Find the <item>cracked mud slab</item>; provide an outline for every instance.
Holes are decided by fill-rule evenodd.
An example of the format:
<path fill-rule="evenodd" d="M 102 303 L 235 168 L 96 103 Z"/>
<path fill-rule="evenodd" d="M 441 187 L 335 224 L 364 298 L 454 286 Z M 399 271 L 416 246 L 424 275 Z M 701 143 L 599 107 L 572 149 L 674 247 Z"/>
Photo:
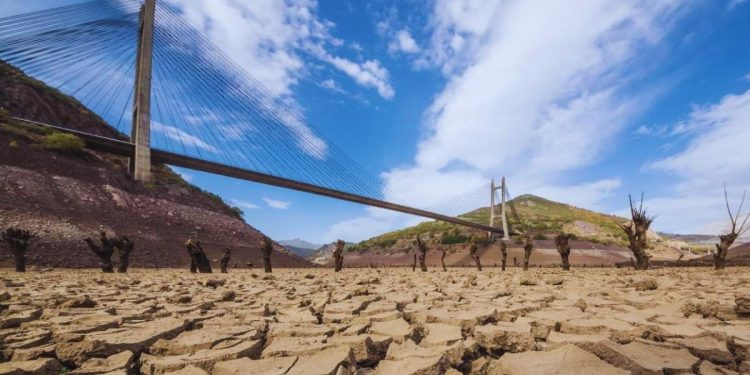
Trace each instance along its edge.
<path fill-rule="evenodd" d="M 750 372 L 750 318 L 747 292 L 750 288 L 750 268 L 731 268 L 719 273 L 709 269 L 661 269 L 641 272 L 619 269 L 577 269 L 569 272 L 538 268 L 530 271 L 462 268 L 425 272 L 397 269 L 346 269 L 338 274 L 328 269 L 279 269 L 270 278 L 258 271 L 240 270 L 225 274 L 200 275 L 181 270 L 135 270 L 127 274 L 103 274 L 94 270 L 59 270 L 21 274 L 0 269 L 0 374 L 56 374 L 66 370 L 73 374 L 380 374 L 649 374 L 682 373 L 740 374 Z M 647 279 L 656 289 L 638 287 Z"/>

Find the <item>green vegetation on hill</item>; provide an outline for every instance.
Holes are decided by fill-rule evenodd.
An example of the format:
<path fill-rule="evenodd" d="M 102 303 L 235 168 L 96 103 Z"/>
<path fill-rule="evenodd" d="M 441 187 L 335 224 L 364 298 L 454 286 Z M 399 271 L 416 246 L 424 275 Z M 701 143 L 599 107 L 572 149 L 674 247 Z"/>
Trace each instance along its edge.
<path fill-rule="evenodd" d="M 537 240 L 552 239 L 557 233 L 564 232 L 570 233 L 576 238 L 602 244 L 626 245 L 626 237 L 615 221 L 624 222 L 626 219 L 600 213 L 530 195 L 522 195 L 508 202 L 507 207 L 507 216 L 514 240 L 520 240 L 517 235 L 528 231 L 532 233 Z M 442 245 L 452 245 L 468 243 L 473 235 L 480 240 L 486 238 L 486 232 L 440 221 L 427 221 L 408 228 L 386 233 L 354 245 L 349 251 L 390 250 L 400 241 L 413 240 L 418 235 Z M 462 217 L 477 223 L 489 224 L 489 208 L 485 207 L 466 213 Z M 494 225 L 500 225 L 499 217 Z M 496 213 L 500 211 L 498 206 Z"/>

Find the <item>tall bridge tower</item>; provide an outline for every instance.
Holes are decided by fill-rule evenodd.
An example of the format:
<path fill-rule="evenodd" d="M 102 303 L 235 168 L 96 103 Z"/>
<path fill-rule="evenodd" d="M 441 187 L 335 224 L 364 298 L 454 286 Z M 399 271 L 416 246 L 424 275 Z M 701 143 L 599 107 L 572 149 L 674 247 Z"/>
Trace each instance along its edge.
<path fill-rule="evenodd" d="M 506 186 L 505 177 L 502 177 L 500 186 L 495 185 L 495 179 L 492 179 L 490 189 L 490 193 L 491 197 L 490 202 L 490 221 L 489 223 L 490 227 L 494 227 L 494 224 L 496 216 L 496 211 L 495 192 L 500 190 L 501 202 L 501 211 L 500 216 L 503 232 L 503 240 L 509 240 L 508 226 L 506 216 Z M 491 238 L 495 234 L 491 232 L 489 234 Z"/>
<path fill-rule="evenodd" d="M 130 172 L 136 181 L 148 182 L 151 178 L 151 160 L 150 137 L 151 113 L 150 114 L 152 70 L 153 40 L 156 0 L 145 0 L 140 13 L 140 24 L 136 62 L 136 73 L 134 93 L 132 130 L 131 139 L 135 146 L 134 157 L 130 159 Z"/>

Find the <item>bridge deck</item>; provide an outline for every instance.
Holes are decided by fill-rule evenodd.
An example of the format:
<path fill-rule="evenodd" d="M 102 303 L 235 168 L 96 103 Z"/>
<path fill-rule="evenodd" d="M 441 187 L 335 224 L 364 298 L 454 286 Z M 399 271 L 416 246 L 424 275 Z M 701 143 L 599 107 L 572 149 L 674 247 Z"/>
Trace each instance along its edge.
<path fill-rule="evenodd" d="M 245 169 L 225 165 L 156 149 L 151 149 L 151 163 L 161 163 L 260 183 L 314 194 L 366 205 L 443 221 L 494 233 L 502 237 L 503 233 L 502 229 L 428 211 L 331 189 Z M 99 151 L 111 153 L 127 157 L 133 157 L 135 148 L 133 143 L 110 138 L 75 130 L 15 117 L 13 118 L 18 121 L 39 126 L 51 128 L 57 131 L 73 134 L 85 141 L 88 148 Z"/>

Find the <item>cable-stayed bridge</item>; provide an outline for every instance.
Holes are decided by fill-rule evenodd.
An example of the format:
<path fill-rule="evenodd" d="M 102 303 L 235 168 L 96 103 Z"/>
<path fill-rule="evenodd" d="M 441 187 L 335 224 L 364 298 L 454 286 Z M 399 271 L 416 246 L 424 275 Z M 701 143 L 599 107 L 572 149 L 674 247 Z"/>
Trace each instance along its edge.
<path fill-rule="evenodd" d="M 76 131 L 72 123 L 37 124 L 76 134 L 86 141 L 88 147 L 129 157 L 132 174 L 136 180 L 149 181 L 151 163 L 163 163 L 320 195 L 463 225 L 501 235 L 505 232 L 499 222 L 481 222 L 460 214 L 477 207 L 491 205 L 494 219 L 494 197 L 498 188 L 491 185 L 492 203 L 487 202 L 487 186 L 431 206 L 418 208 L 399 198 L 398 193 L 390 191 L 380 178 L 370 173 L 306 122 L 295 107 L 282 97 L 275 95 L 183 19 L 178 9 L 154 0 L 96 0 L 83 3 L 8 17 L 0 19 L 0 59 L 18 67 L 27 74 L 77 99 L 120 132 L 130 136 L 130 142 Z M 507 193 L 502 183 L 503 201 Z M 34 119 L 16 119 L 30 123 Z"/>

